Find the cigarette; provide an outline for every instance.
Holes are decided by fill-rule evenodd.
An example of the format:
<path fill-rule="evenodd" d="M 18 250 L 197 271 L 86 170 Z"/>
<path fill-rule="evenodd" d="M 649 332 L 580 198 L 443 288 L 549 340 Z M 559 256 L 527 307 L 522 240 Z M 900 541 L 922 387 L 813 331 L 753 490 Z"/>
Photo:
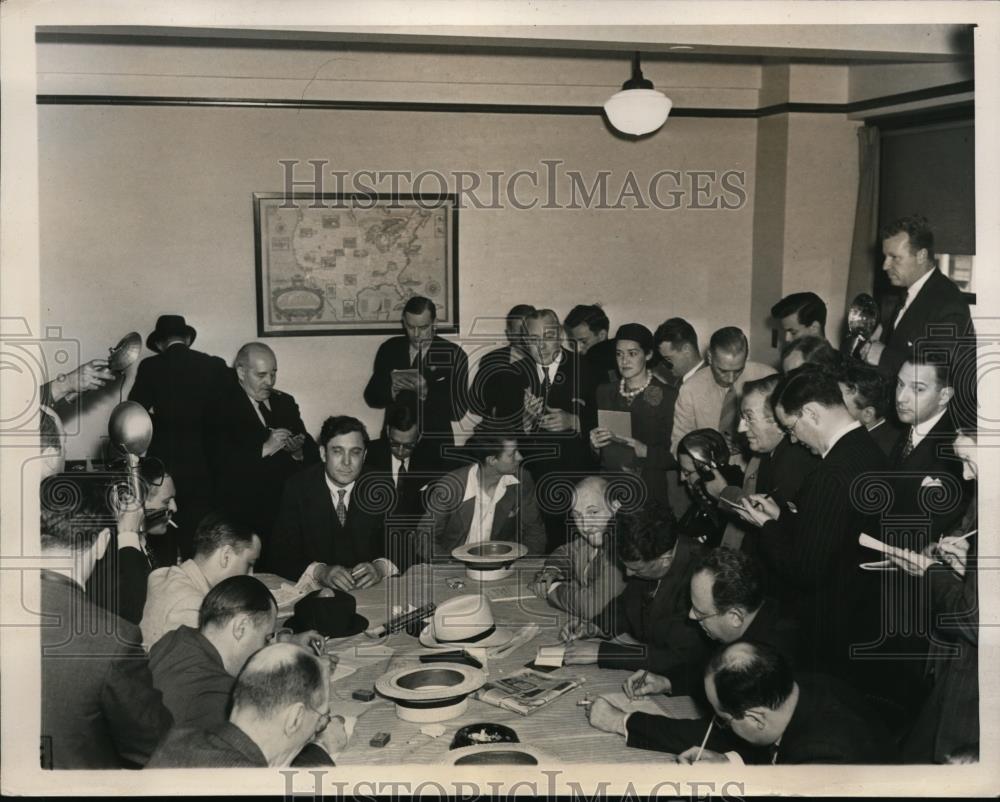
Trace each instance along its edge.
<path fill-rule="evenodd" d="M 168 525 L 173 527 L 174 529 L 179 528 L 177 524 L 171 519 L 168 519 L 167 522 Z"/>

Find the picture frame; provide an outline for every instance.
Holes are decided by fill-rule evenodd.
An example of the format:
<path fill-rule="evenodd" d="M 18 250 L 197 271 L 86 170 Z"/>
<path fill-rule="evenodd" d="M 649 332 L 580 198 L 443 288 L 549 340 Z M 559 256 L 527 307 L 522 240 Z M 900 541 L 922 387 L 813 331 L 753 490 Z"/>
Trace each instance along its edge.
<path fill-rule="evenodd" d="M 458 262 L 458 206 L 455 194 L 432 195 L 355 193 L 253 193 L 257 331 L 258 337 L 398 334 L 402 309 L 411 296 L 429 297 L 437 306 L 437 333 L 459 332 Z"/>

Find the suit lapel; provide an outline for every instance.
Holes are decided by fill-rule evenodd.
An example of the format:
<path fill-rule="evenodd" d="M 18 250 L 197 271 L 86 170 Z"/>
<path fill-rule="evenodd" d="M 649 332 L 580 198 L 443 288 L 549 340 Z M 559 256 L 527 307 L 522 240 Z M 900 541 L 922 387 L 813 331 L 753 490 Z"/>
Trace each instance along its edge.
<path fill-rule="evenodd" d="M 512 512 L 516 510 L 520 484 L 513 484 L 506 487 L 504 494 L 497 503 L 491 529 L 491 539 L 498 539 L 498 536 L 505 525 Z"/>

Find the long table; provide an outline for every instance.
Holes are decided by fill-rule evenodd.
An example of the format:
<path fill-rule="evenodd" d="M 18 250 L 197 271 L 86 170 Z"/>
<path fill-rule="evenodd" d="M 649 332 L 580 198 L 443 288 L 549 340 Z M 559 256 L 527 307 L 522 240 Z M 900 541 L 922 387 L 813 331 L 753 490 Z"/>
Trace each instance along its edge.
<path fill-rule="evenodd" d="M 384 673 L 419 662 L 419 655 L 429 652 L 413 636 L 400 632 L 376 640 L 364 634 L 330 642 L 327 652 L 338 655 L 343 663 L 356 667 L 354 673 L 331 681 L 331 711 L 358 717 L 353 736 L 347 749 L 337 757 L 338 765 L 387 765 L 445 762 L 454 735 L 461 726 L 485 722 L 504 724 L 516 732 L 520 741 L 566 763 L 672 763 L 671 755 L 626 747 L 624 737 L 590 727 L 584 707 L 576 703 L 584 697 L 619 691 L 630 672 L 578 665 L 564 666 L 552 672 L 550 676 L 583 678 L 584 683 L 528 717 L 470 698 L 464 715 L 441 723 L 447 731 L 437 739 L 420 732 L 421 725 L 398 719 L 394 703 L 378 696 L 371 702 L 360 702 L 350 697 L 355 690 L 372 690 L 376 679 Z M 527 559 L 516 564 L 513 576 L 484 584 L 466 576 L 465 568 L 458 564 L 413 566 L 403 577 L 393 577 L 372 588 L 354 592 L 360 614 L 368 618 L 372 626 L 384 622 L 393 606 L 434 602 L 438 604 L 454 596 L 486 592 L 486 588 L 503 588 L 503 596 L 515 597 L 530 596 L 529 585 L 541 563 Z M 491 602 L 496 625 L 516 631 L 534 622 L 540 629 L 536 637 L 504 658 L 490 658 L 485 667 L 490 678 L 512 674 L 534 659 L 539 645 L 556 643 L 565 616 L 542 600 L 533 597 Z M 377 732 L 390 732 L 392 740 L 384 747 L 373 747 L 368 743 Z M 273 589 L 282 582 L 277 576 L 257 575 Z M 449 587 L 448 579 L 463 581 L 464 588 Z"/>

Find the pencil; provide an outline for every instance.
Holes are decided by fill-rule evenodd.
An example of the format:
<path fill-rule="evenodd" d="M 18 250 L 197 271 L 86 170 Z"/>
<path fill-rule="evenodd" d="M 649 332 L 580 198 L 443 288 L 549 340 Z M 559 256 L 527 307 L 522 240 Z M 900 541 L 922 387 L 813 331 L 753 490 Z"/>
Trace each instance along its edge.
<path fill-rule="evenodd" d="M 707 729 L 704 737 L 694 761 L 695 763 L 700 761 L 702 757 L 715 720 L 713 716 Z"/>
<path fill-rule="evenodd" d="M 632 688 L 632 693 L 635 694 L 637 689 L 642 687 L 644 685 L 649 672 L 648 670 L 644 670 L 637 683 L 633 683 Z"/>

